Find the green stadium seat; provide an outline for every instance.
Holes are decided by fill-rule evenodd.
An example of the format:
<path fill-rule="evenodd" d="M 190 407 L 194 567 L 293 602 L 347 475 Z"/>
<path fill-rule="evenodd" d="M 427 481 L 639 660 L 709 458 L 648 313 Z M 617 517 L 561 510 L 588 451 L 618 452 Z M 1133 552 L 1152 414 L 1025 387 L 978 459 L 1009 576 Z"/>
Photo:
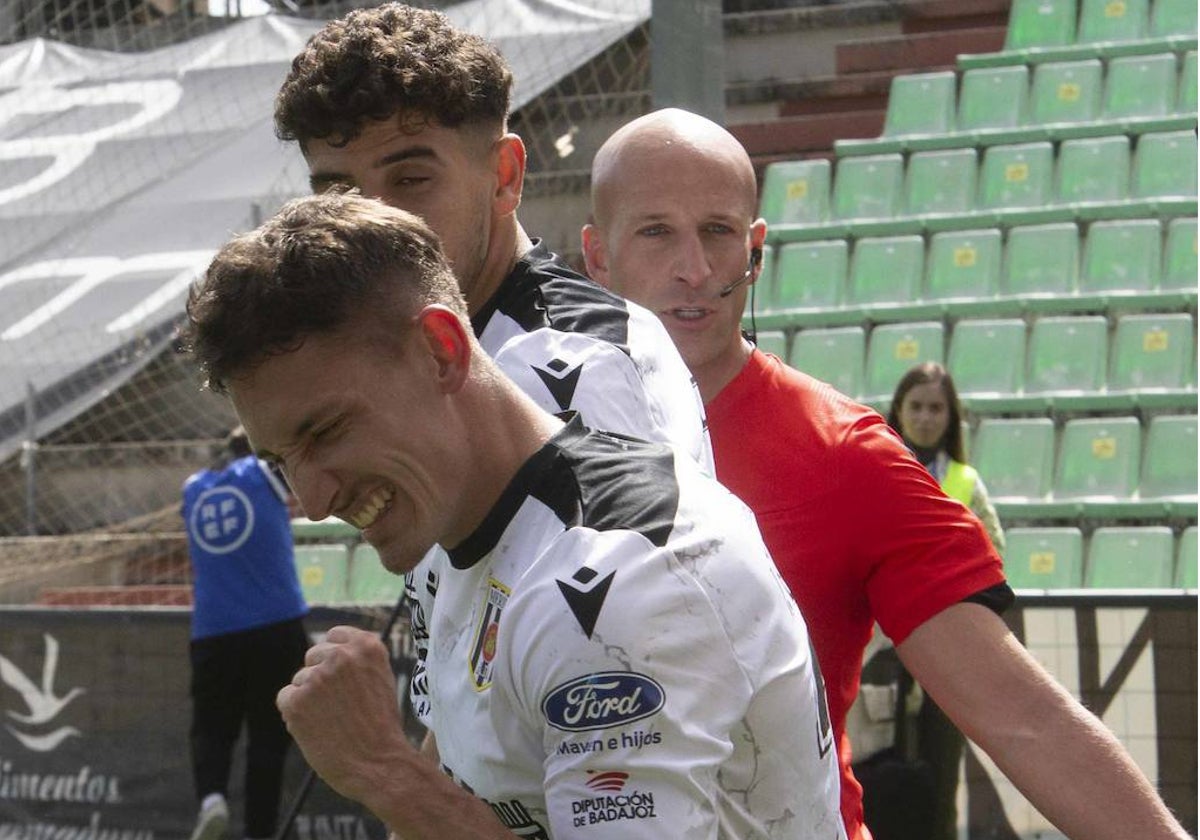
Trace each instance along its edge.
<path fill-rule="evenodd" d="M 899 154 L 887 154 L 845 158 L 839 158 L 833 188 L 834 215 L 841 219 L 889 218 L 895 215 L 900 206 L 903 178 L 903 157 Z"/>
<path fill-rule="evenodd" d="M 1089 226 L 1084 247 L 1084 254 L 1079 286 L 1081 292 L 1128 291 L 1141 291 L 1154 289 L 1158 284 L 1162 260 L 1162 233 L 1159 221 L 1152 219 L 1132 219 L 1107 222 L 1096 222 Z"/>
<path fill-rule="evenodd" d="M 1080 236 L 1077 226 L 1072 223 L 1054 223 L 1042 225 L 1018 226 L 1009 230 L 1005 251 L 1001 289 L 1004 294 L 1023 297 L 1040 296 L 1060 296 L 1073 293 L 1077 285 L 1079 266 Z"/>
<path fill-rule="evenodd" d="M 1125 500 L 1131 497 L 1137 485 L 1140 468 L 1141 432 L 1139 422 L 1134 416 L 1076 418 L 1068 420 L 1063 428 L 1053 493 L 1060 498 L 1108 497 Z"/>
<path fill-rule="evenodd" d="M 1038 318 L 1031 326 L 1028 351 L 1029 360 L 1026 388 L 1029 393 L 1098 392 L 1105 386 L 1108 336 L 1106 319 L 1101 316 L 1048 316 Z"/>
<path fill-rule="evenodd" d="M 787 335 L 781 330 L 759 330 L 756 336 L 756 344 L 760 350 L 777 356 L 786 362 L 788 358 L 787 347 Z"/>
<path fill-rule="evenodd" d="M 1184 313 L 1126 314 L 1118 318 L 1113 343 L 1113 356 L 1108 379 L 1108 389 L 1116 391 L 1139 391 L 1153 389 L 1182 389 L 1188 387 L 1196 349 L 1196 327 L 1191 315 Z"/>
<path fill-rule="evenodd" d="M 349 583 L 349 600 L 354 603 L 394 604 L 402 595 L 404 588 L 404 578 L 387 570 L 382 564 L 376 550 L 368 544 L 362 542 L 352 550 Z"/>
<path fill-rule="evenodd" d="M 1178 90 L 1178 99 L 1175 109 L 1179 114 L 1197 113 L 1197 50 L 1191 50 L 1185 54 L 1181 69 Z"/>
<path fill-rule="evenodd" d="M 1196 497 L 1198 486 L 1197 459 L 1197 417 L 1193 415 L 1161 415 L 1151 418 L 1146 434 L 1146 442 L 1139 491 L 1142 498 L 1151 499 L 1169 497 Z"/>
<path fill-rule="evenodd" d="M 930 237 L 924 298 L 935 300 L 962 298 L 992 298 L 998 291 L 1002 259 L 1002 236 L 998 229 L 939 232 Z"/>
<path fill-rule="evenodd" d="M 1079 13 L 1077 43 L 1094 43 L 1128 41 L 1144 38 L 1149 27 L 1149 0 L 1082 0 Z"/>
<path fill-rule="evenodd" d="M 1016 50 L 1034 47 L 1045 47 L 1069 45 L 1075 42 L 1077 27 L 1077 5 L 1075 0 L 1012 0 L 1006 33 L 1005 50 Z"/>
<path fill-rule="evenodd" d="M 1180 289 L 1197 289 L 1197 218 L 1176 218 L 1168 223 L 1162 276 L 1160 283 L 1161 288 Z"/>
<path fill-rule="evenodd" d="M 975 150 L 963 148 L 943 151 L 918 152 L 910 155 L 906 172 L 906 208 L 908 213 L 915 215 L 938 214 L 959 214 L 967 212 L 973 208 L 976 183 L 977 158 Z"/>
<path fill-rule="evenodd" d="M 776 263 L 775 286 L 769 305 L 773 309 L 819 308 L 837 307 L 841 304 L 848 275 L 849 247 L 845 239 L 784 244 L 779 250 Z"/>
<path fill-rule="evenodd" d="M 1198 553 L 1197 526 L 1193 525 L 1185 528 L 1179 539 L 1174 580 L 1175 585 L 1182 588 L 1193 589 L 1198 588 Z"/>
<path fill-rule="evenodd" d="M 1033 125 L 1092 122 L 1099 117 L 1103 88 L 1103 66 L 1097 58 L 1078 61 L 1053 62 L 1037 65 L 1033 72 L 1029 121 Z"/>
<path fill-rule="evenodd" d="M 883 133 L 884 137 L 937 134 L 944 134 L 953 130 L 956 92 L 956 74 L 952 71 L 894 76 L 891 82 Z"/>
<path fill-rule="evenodd" d="M 827 159 L 784 161 L 769 164 L 765 170 L 759 214 L 770 224 L 797 223 L 820 223 L 828 220 L 830 213 L 831 164 Z"/>
<path fill-rule="evenodd" d="M 928 361 L 942 363 L 944 359 L 944 328 L 942 322 L 914 322 L 878 325 L 872 330 L 867 342 L 866 397 L 873 401 L 890 399 L 899 380 L 912 366 Z"/>
<path fill-rule="evenodd" d="M 793 367 L 830 384 L 843 393 L 853 397 L 859 396 L 862 392 L 866 340 L 863 328 L 858 326 L 835 328 L 806 329 L 798 331 L 793 337 L 790 363 Z"/>
<path fill-rule="evenodd" d="M 954 326 L 950 341 L 948 368 L 953 377 L 960 396 L 968 398 L 974 395 L 1010 395 L 1021 391 L 1024 372 L 1026 341 L 1026 323 L 1020 319 L 961 320 Z"/>
<path fill-rule="evenodd" d="M 1150 26 L 1150 35 L 1155 38 L 1166 38 L 1177 36 L 1195 39 L 1197 34 L 1197 5 L 1195 0 L 1155 0 Z"/>
<path fill-rule="evenodd" d="M 1100 589 L 1126 589 L 1169 588 L 1172 584 L 1172 569 L 1174 562 L 1174 537 L 1170 528 L 1163 526 L 1141 527 L 1102 527 L 1093 532 L 1088 548 L 1085 575 L 1085 587 Z"/>
<path fill-rule="evenodd" d="M 337 604 L 346 602 L 348 594 L 347 587 L 348 582 L 349 550 L 345 545 L 300 544 L 295 546 L 294 551 L 296 568 L 303 595 L 308 603 Z"/>
<path fill-rule="evenodd" d="M 966 70 L 962 75 L 956 128 L 960 131 L 976 131 L 986 129 L 1012 129 L 1025 124 L 1028 104 L 1029 74 L 1027 64 L 992 68 L 975 68 Z"/>
<path fill-rule="evenodd" d="M 1006 530 L 1006 546 L 1003 554 L 1005 575 L 1010 586 L 1017 589 L 1047 589 L 1080 588 L 1083 584 L 1083 539 L 1081 531 L 1075 527 L 1019 527 Z"/>
<path fill-rule="evenodd" d="M 889 237 L 866 237 L 857 241 L 852 257 L 849 302 L 856 305 L 911 302 L 919 297 L 924 268 L 924 239 L 918 235 Z"/>
<path fill-rule="evenodd" d="M 984 479 L 990 496 L 997 499 L 1009 498 L 1027 500 L 1042 499 L 1049 493 L 1055 452 L 1055 431 L 1053 422 L 1048 417 L 1024 417 L 1014 418 L 984 417 L 976 429 L 973 446 L 975 467 Z"/>
<path fill-rule="evenodd" d="M 1139 198 L 1152 198 L 1172 196 L 1197 196 L 1197 141 L 1195 130 L 1143 134 L 1138 139 L 1134 154 L 1132 196 Z"/>
<path fill-rule="evenodd" d="M 1060 203 L 1109 202 L 1123 200 L 1128 196 L 1130 164 L 1130 144 L 1127 135 L 1072 139 L 1062 142 L 1059 151 L 1056 174 L 1056 193 Z"/>
<path fill-rule="evenodd" d="M 994 146 L 986 149 L 981 170 L 979 205 L 984 208 L 1041 207 L 1050 203 L 1054 160 L 1052 145 L 1047 141 L 1034 143 Z"/>
<path fill-rule="evenodd" d="M 1178 70 L 1174 53 L 1117 57 L 1109 61 L 1104 89 L 1103 118 L 1108 119 L 1167 116 L 1176 110 L 1176 85 Z"/>

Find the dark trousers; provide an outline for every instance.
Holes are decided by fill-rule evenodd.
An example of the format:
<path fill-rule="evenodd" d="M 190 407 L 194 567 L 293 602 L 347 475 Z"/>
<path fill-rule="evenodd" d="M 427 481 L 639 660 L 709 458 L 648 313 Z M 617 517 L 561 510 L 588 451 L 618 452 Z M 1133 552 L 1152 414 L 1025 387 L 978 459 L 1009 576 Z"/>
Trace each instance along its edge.
<path fill-rule="evenodd" d="M 917 740 L 919 757 L 928 763 L 933 772 L 935 794 L 934 827 L 930 840 L 955 840 L 957 836 L 957 805 L 956 800 L 959 777 L 959 768 L 965 744 L 964 736 L 927 694 L 917 716 Z"/>
<path fill-rule="evenodd" d="M 275 696 L 302 665 L 309 641 L 300 618 L 249 630 L 192 641 L 190 648 L 192 671 L 191 693 L 193 709 L 190 738 L 196 793 L 200 799 L 213 792 L 227 796 L 233 750 L 244 722 L 247 729 L 244 836 L 251 838 L 272 837 L 277 821 L 285 758 L 292 740 L 275 705 Z"/>

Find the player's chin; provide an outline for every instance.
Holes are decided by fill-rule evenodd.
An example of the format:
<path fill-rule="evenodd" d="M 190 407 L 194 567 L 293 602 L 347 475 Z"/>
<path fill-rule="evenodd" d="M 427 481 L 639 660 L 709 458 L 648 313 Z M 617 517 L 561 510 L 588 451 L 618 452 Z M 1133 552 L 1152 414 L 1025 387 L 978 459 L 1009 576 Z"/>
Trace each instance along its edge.
<path fill-rule="evenodd" d="M 370 529 L 362 533 L 366 540 L 376 551 L 384 568 L 393 574 L 402 575 L 413 569 L 433 545 L 425 545 L 422 549 L 421 544 L 410 539 L 396 538 L 381 532 L 373 534 Z"/>

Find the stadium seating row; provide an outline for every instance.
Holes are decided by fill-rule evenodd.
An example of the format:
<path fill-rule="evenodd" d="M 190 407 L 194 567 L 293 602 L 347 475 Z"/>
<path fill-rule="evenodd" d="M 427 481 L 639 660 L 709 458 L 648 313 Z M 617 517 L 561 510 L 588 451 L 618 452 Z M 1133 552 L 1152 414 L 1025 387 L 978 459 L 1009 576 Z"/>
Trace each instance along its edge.
<path fill-rule="evenodd" d="M 1004 316 L 1032 313 L 1149 309 L 1160 310 L 1194 308 L 1196 300 L 1197 255 L 1197 223 L 1195 218 L 1172 219 L 1164 226 L 1156 218 L 1093 222 L 1082 236 L 1075 222 L 1013 227 L 1006 232 L 996 228 L 894 236 L 793 242 L 767 250 L 755 302 L 761 326 L 766 329 L 980 315 Z"/>
<path fill-rule="evenodd" d="M 1196 589 L 1196 526 L 1188 526 L 1177 543 L 1170 528 L 1164 526 L 1142 527 L 1104 527 L 1096 529 L 1088 542 L 1085 561 L 1084 536 L 1078 527 L 1009 527 L 1004 558 L 1006 572 L 1013 588 L 1162 588 L 1177 587 Z M 304 544 L 296 546 L 296 565 L 306 600 L 312 605 L 393 604 L 402 592 L 402 579 L 383 570 L 372 547 L 362 543 L 351 551 L 345 544 Z"/>
<path fill-rule="evenodd" d="M 1163 526 L 1144 527 L 1101 527 L 1092 532 L 1085 551 L 1083 533 L 1076 527 L 1011 528 L 1006 531 L 1007 544 L 1004 553 L 1005 572 L 1011 586 L 1017 589 L 1071 589 L 1084 587 L 1096 589 L 1197 588 L 1197 527 L 1189 525 L 1176 540 L 1171 528 Z"/>
<path fill-rule="evenodd" d="M 1197 107 L 1197 53 L 1192 49 L 1179 58 L 1173 52 L 1115 57 L 1105 62 L 1097 59 L 999 67 L 895 76 L 891 84 L 883 134 L 880 138 L 839 140 L 834 144 L 838 156 L 989 146 L 1043 140 L 1064 140 L 1102 135 L 1135 134 L 1195 128 Z"/>
<path fill-rule="evenodd" d="M 1197 28 L 1197 7 L 1194 0 L 1012 0 L 1004 50 L 996 53 L 959 56 L 959 66 L 991 66 L 1093 56 L 1133 54 L 1177 43 L 1195 44 Z"/>
<path fill-rule="evenodd" d="M 1197 423 L 1195 414 L 1152 416 L 1144 426 L 1135 416 L 1078 417 L 1057 425 L 1048 417 L 982 418 L 970 439 L 971 455 L 1003 519 L 1092 518 L 1136 519 L 1172 517 L 1195 519 L 1197 495 Z"/>
<path fill-rule="evenodd" d="M 1183 312 L 1121 315 L 1112 329 L 1104 316 L 1041 316 L 1028 323 L 1020 318 L 959 320 L 949 332 L 942 321 L 879 324 L 867 331 L 861 326 L 801 329 L 789 338 L 783 331 L 759 331 L 758 345 L 818 379 L 829 382 L 844 393 L 874 405 L 887 401 L 901 376 L 913 365 L 926 361 L 943 362 L 954 376 L 964 404 L 976 413 L 1119 410 L 1179 408 L 1196 405 L 1196 324 L 1192 315 Z"/>
<path fill-rule="evenodd" d="M 313 544 L 296 544 L 295 549 L 295 562 L 303 593 L 308 604 L 394 604 L 403 590 L 403 578 L 387 571 L 380 563 L 375 549 L 365 543 L 360 543 L 351 548 L 345 543 L 326 542 Z"/>
<path fill-rule="evenodd" d="M 831 185 L 831 162 L 820 159 L 770 163 L 764 174 L 760 213 L 769 224 L 768 240 L 771 244 L 834 238 L 908 234 L 987 227 L 1125 218 L 1195 216 L 1196 199 L 1197 146 L 1196 131 L 1190 130 L 1148 133 L 1132 139 L 1124 134 L 1074 139 L 1057 144 L 1048 141 L 992 146 L 983 150 L 981 161 L 975 148 L 920 152 L 906 156 L 900 153 L 839 158 Z"/>

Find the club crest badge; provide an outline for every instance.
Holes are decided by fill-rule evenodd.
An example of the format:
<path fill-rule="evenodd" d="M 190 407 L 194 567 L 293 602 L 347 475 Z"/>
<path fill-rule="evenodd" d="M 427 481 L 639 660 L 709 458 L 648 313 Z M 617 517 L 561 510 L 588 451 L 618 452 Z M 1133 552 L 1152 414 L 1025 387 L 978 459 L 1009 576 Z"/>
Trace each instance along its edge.
<path fill-rule="evenodd" d="M 489 578 L 486 597 L 481 609 L 479 621 L 471 647 L 470 666 L 476 691 L 483 691 L 491 685 L 493 664 L 496 652 L 500 616 L 511 593 L 510 589 L 493 578 Z"/>

